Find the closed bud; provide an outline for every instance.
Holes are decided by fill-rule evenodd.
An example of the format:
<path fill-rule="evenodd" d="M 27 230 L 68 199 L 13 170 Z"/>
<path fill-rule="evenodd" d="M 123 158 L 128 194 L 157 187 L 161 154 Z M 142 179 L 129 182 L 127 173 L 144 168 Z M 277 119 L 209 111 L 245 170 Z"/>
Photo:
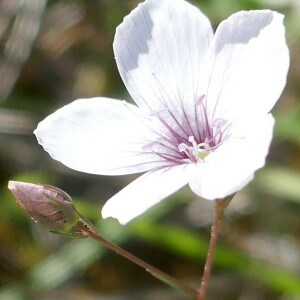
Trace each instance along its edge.
<path fill-rule="evenodd" d="M 68 235 L 82 237 L 88 237 L 88 230 L 95 231 L 92 225 L 87 221 L 83 220 L 82 216 L 77 211 L 70 196 L 66 193 L 58 188 L 47 185 L 40 185 L 22 182 L 13 181 L 9 181 L 8 187 L 14 195 L 18 203 L 32 219 L 48 228 L 52 232 Z M 89 229 L 83 231 L 82 228 Z"/>

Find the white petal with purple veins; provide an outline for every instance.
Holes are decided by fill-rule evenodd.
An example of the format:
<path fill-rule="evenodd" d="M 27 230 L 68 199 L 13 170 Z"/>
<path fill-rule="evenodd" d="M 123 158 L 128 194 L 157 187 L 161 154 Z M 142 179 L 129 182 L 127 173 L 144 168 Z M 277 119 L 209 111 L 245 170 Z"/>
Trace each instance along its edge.
<path fill-rule="evenodd" d="M 144 147 L 155 139 L 156 135 L 151 129 L 151 122 L 147 116 L 141 112 L 139 108 L 124 101 L 113 100 L 106 98 L 93 98 L 91 99 L 81 99 L 63 107 L 42 121 L 34 132 L 39 142 L 52 157 L 69 167 L 79 171 L 95 174 L 110 175 L 117 175 L 141 172 L 151 169 L 160 165 L 160 158 L 150 151 L 146 151 Z"/>
<path fill-rule="evenodd" d="M 117 218 L 120 223 L 124 224 L 141 214 L 149 208 L 158 203 L 163 199 L 170 195 L 188 183 L 189 180 L 194 169 L 194 165 L 180 165 L 172 168 L 159 169 L 159 170 L 147 172 L 128 185 L 122 190 L 106 202 L 102 210 L 102 214 L 103 218 L 112 217 Z"/>
<path fill-rule="evenodd" d="M 209 20 L 195 7 L 184 1 L 178 0 L 148 0 L 141 4 L 126 17 L 121 25 L 117 28 L 113 46 L 117 64 L 121 76 L 129 92 L 137 104 L 150 110 L 168 109 L 177 117 L 184 121 L 185 115 L 194 117 L 194 103 L 199 94 L 199 86 L 205 74 L 203 67 L 213 34 Z"/>
<path fill-rule="evenodd" d="M 210 55 L 210 65 L 208 87 L 206 98 L 209 109 L 215 112 L 214 116 L 235 120 L 238 116 L 264 114 L 269 112 L 279 97 L 286 82 L 287 71 L 289 66 L 289 55 L 285 39 L 285 35 L 283 23 L 283 15 L 267 10 L 260 11 L 244 11 L 234 14 L 220 24 L 214 37 Z"/>

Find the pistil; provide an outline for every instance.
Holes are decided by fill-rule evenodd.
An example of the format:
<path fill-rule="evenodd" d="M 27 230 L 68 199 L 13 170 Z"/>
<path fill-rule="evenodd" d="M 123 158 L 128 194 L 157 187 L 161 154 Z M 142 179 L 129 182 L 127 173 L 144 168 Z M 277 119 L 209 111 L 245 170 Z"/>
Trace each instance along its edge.
<path fill-rule="evenodd" d="M 197 144 L 197 143 L 194 136 L 189 136 L 188 140 L 190 144 L 182 143 L 178 145 L 178 150 L 181 152 L 185 153 L 186 156 L 193 162 L 197 162 L 199 159 L 202 160 L 208 155 L 211 149 L 211 146 L 207 143 L 205 142 Z"/>

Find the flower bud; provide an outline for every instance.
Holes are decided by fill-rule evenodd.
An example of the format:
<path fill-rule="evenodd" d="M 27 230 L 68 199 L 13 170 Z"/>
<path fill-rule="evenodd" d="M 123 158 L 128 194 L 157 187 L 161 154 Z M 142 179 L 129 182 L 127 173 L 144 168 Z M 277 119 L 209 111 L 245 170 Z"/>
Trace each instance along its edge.
<path fill-rule="evenodd" d="M 70 196 L 66 193 L 58 188 L 47 185 L 38 185 L 29 183 L 13 181 L 9 181 L 8 187 L 14 195 L 18 203 L 32 219 L 48 228 L 52 232 L 68 235 L 82 237 L 88 237 L 88 231 L 95 231 L 94 227 L 87 221 L 83 220 L 82 216 L 77 211 Z M 82 228 L 87 229 L 83 231 Z"/>

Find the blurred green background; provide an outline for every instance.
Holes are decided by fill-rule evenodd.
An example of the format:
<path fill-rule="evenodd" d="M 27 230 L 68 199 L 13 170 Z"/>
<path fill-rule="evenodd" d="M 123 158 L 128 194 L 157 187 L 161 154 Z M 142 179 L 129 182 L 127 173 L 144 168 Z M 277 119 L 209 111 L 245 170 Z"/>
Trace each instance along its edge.
<path fill-rule="evenodd" d="M 132 180 L 135 176 L 112 177 L 94 176 L 73 171 L 53 160 L 40 147 L 32 133 L 38 122 L 50 113 L 77 98 L 98 96 L 102 95 L 120 99 L 130 99 L 121 81 L 113 58 L 112 45 L 115 28 L 130 11 L 137 5 L 138 1 L 105 0 L 0 0 L 0 213 L 0 300 L 43 299 L 155 299 L 190 299 L 166 286 L 141 269 L 90 240 L 73 240 L 52 234 L 30 220 L 17 205 L 7 188 L 7 180 L 18 180 L 35 183 L 47 183 L 61 188 L 72 196 L 79 211 L 96 225 L 104 236 L 164 271 L 195 286 L 199 286 L 208 245 L 212 210 L 212 203 L 195 197 L 186 187 L 127 226 L 120 226 L 115 220 L 100 220 L 100 210 L 106 200 Z M 193 0 L 194 4 L 203 10 L 216 28 L 220 21 L 239 10 L 270 8 L 286 14 L 285 22 L 291 58 L 291 64 L 287 86 L 280 100 L 273 111 L 277 121 L 274 138 L 266 167 L 258 172 L 253 182 L 236 196 L 228 208 L 220 238 L 209 291 L 209 299 L 238 299 L 242 300 L 261 299 L 300 300 L 300 82 L 300 0 Z"/>

